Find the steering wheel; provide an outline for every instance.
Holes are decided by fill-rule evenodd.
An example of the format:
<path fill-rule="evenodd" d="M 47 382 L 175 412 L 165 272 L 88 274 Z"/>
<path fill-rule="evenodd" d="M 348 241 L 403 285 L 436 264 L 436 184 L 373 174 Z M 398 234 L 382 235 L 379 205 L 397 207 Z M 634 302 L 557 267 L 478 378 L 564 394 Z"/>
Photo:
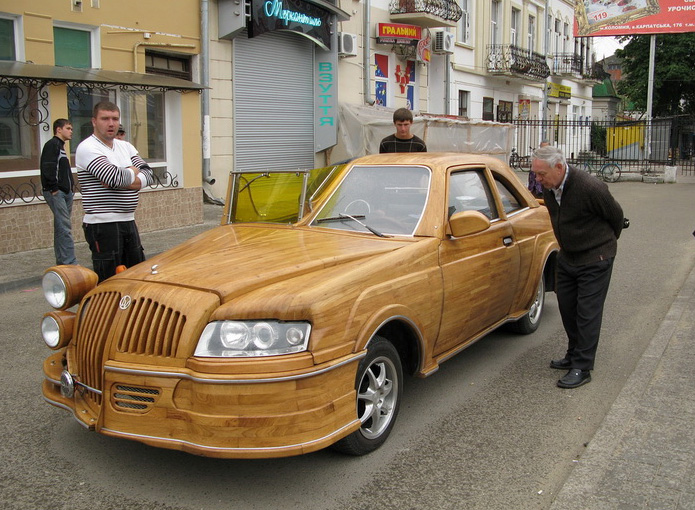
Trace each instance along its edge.
<path fill-rule="evenodd" d="M 365 214 L 367 214 L 371 213 L 371 209 L 370 205 L 366 200 L 362 199 L 355 199 L 349 203 L 345 206 L 344 211 L 345 214 L 349 214 L 355 217 L 355 213 L 350 213 L 349 211 L 350 207 L 354 205 L 355 204 L 364 204 L 365 207 L 366 205 L 366 210 Z M 358 213 L 362 213 L 360 212 L 358 207 Z"/>

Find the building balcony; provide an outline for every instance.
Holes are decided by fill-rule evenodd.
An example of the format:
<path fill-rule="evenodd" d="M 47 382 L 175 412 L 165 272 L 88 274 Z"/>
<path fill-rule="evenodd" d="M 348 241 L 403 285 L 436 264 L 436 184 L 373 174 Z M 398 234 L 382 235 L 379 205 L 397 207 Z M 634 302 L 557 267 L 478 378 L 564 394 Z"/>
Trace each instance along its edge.
<path fill-rule="evenodd" d="M 561 53 L 553 55 L 552 59 L 552 74 L 557 75 L 568 75 L 580 77 L 583 73 L 583 64 L 581 56 L 573 53 Z"/>
<path fill-rule="evenodd" d="M 587 82 L 592 83 L 599 83 L 606 79 L 610 77 L 610 74 L 605 71 L 602 64 L 595 63 L 592 65 L 586 65 L 582 72 L 582 79 Z"/>
<path fill-rule="evenodd" d="M 490 74 L 499 75 L 508 75 L 538 82 L 545 81 L 550 74 L 550 70 L 546 61 L 546 59 L 543 55 L 508 44 L 502 44 L 500 45 L 488 45 L 487 50 L 487 69 Z"/>
<path fill-rule="evenodd" d="M 389 6 L 390 18 L 392 22 L 411 24 L 429 28 L 446 27 L 456 27 L 458 20 L 462 17 L 463 13 L 455 0 L 392 0 Z"/>

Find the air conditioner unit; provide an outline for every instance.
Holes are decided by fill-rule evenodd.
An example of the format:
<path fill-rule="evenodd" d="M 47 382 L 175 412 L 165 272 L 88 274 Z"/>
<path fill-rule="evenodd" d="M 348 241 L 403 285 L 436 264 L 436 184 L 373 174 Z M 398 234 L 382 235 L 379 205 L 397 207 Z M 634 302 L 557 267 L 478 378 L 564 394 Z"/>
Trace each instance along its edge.
<path fill-rule="evenodd" d="M 339 56 L 344 57 L 352 57 L 357 56 L 357 35 L 349 33 L 339 32 L 338 35 L 338 52 Z"/>
<path fill-rule="evenodd" d="M 454 33 L 448 32 L 442 29 L 438 29 L 433 31 L 434 32 L 433 45 L 433 53 L 438 54 L 449 54 L 453 53 L 454 43 Z"/>

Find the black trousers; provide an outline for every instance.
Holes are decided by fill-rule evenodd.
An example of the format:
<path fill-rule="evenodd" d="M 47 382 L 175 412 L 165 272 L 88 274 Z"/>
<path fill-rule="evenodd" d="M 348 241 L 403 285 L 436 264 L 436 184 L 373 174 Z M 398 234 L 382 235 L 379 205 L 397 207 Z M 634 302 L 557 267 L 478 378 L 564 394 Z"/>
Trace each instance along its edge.
<path fill-rule="evenodd" d="M 582 266 L 571 266 L 564 262 L 558 256 L 556 291 L 559 308 L 566 333 L 568 337 L 568 344 L 566 359 L 570 360 L 572 368 L 584 370 L 592 370 L 600 335 L 604 305 L 610 282 L 613 264 L 613 258 Z"/>
<path fill-rule="evenodd" d="M 144 252 L 135 221 L 83 224 L 85 237 L 91 251 L 94 270 L 99 277 L 100 282 L 114 275 L 117 266 L 122 265 L 130 267 L 145 260 Z"/>

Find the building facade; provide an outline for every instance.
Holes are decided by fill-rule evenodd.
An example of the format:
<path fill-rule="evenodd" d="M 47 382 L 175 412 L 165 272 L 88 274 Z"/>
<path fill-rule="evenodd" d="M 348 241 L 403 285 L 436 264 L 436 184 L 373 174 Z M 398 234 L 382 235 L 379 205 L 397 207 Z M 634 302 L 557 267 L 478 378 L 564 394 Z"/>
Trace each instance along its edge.
<path fill-rule="evenodd" d="M 200 9 L 198 0 L 178 1 L 174 10 L 167 0 L 119 3 L 96 0 L 57 2 L 44 0 L 2 1 L 0 5 L 0 209 L 1 254 L 52 245 L 52 216 L 42 197 L 39 173 L 39 157 L 44 143 L 52 137 L 52 122 L 58 118 L 67 118 L 74 125 L 73 141 L 67 145 L 73 163 L 77 144 L 92 133 L 92 107 L 101 100 L 110 100 L 119 105 L 126 136 L 155 171 L 159 182 L 142 193 L 137 218 L 141 231 L 155 230 L 202 222 L 202 189 L 200 125 L 200 86 L 195 83 L 200 49 Z M 80 231 L 82 211 L 78 189 L 73 214 L 73 228 L 76 240 L 83 240 Z"/>

